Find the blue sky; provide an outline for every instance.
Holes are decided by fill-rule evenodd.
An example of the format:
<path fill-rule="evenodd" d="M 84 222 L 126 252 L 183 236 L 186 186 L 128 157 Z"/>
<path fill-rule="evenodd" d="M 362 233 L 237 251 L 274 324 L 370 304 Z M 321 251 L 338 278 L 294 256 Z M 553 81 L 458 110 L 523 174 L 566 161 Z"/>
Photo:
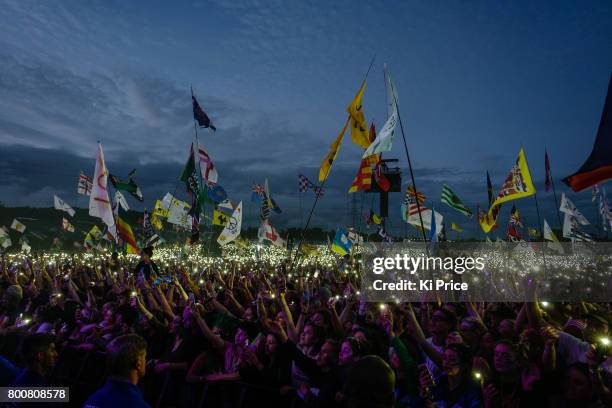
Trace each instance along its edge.
<path fill-rule="evenodd" d="M 8 205 L 51 206 L 54 192 L 77 207 L 87 203 L 75 193 L 75 179 L 80 169 L 92 174 L 97 140 L 102 141 L 110 171 L 124 177 L 134 166 L 146 200 L 143 206 L 130 202 L 140 210 L 168 191 L 184 195 L 178 179 L 194 134 L 188 87 L 193 86 L 202 105 L 219 129 L 214 135 L 203 132 L 199 138 L 217 164 L 221 183 L 233 199 L 249 201 L 251 184 L 268 178 L 273 195 L 285 212 L 271 220 L 279 225 L 298 225 L 300 217 L 297 178 L 299 171 L 314 180 L 321 161 L 346 118 L 346 107 L 356 92 L 373 55 L 377 55 L 364 96 L 365 117 L 382 127 L 386 113 L 382 64 L 388 63 L 399 94 L 399 105 L 418 186 L 446 216 L 476 234 L 475 223 L 442 206 L 438 197 L 445 182 L 469 205 L 486 204 L 485 172 L 488 168 L 498 189 L 522 145 L 526 151 L 543 213 L 552 225 L 555 217 L 551 194 L 543 193 L 543 150 L 547 145 L 556 180 L 575 171 L 588 156 L 595 136 L 612 67 L 612 4 L 608 2 L 479 2 L 256 1 L 154 2 L 84 1 L 41 2 L 3 1 L 0 18 L 0 200 Z M 331 173 L 326 193 L 315 214 L 314 224 L 330 228 L 350 223 L 348 188 L 358 168 L 360 151 L 347 137 Z M 404 232 L 398 212 L 401 194 L 391 195 L 391 231 Z M 595 210 L 588 192 L 570 196 L 594 222 Z M 398 158 L 407 182 L 407 168 L 400 138 L 386 157 Z M 532 198 L 515 202 L 531 224 L 536 224 Z M 256 224 L 255 208 L 246 211 L 247 223 Z M 305 214 L 313 199 L 305 194 L 302 205 Z M 376 200 L 367 195 L 363 212 Z M 566 191 L 557 180 L 557 189 Z"/>

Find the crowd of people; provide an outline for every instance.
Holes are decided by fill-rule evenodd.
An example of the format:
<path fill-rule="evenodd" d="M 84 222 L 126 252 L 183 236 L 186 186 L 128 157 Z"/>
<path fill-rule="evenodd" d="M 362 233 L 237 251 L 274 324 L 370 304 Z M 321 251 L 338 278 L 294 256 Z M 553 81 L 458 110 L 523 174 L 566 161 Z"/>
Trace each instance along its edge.
<path fill-rule="evenodd" d="M 296 267 L 288 260 L 272 265 L 252 260 L 227 262 L 224 267 L 195 268 L 186 264 L 156 261 L 152 248 L 144 248 L 140 260 L 111 254 L 94 263 L 75 255 L 62 262 L 49 263 L 42 255 L 28 255 L 23 262 L 13 262 L 4 254 L 0 266 L 0 386 L 20 387 L 81 384 L 88 392 L 79 402 L 76 387 L 71 387 L 72 405 L 91 407 L 205 406 L 234 407 L 535 407 L 612 407 L 612 356 L 609 352 L 608 332 L 612 319 L 610 304 L 574 303 L 547 303 L 538 301 L 536 284 L 529 286 L 531 303 L 367 303 L 360 296 L 358 274 L 343 274 L 337 266 L 313 265 Z M 65 367 L 78 366 L 77 356 L 104 356 L 95 364 L 81 364 L 78 371 L 66 373 Z M 78 382 L 76 376 L 102 379 Z"/>

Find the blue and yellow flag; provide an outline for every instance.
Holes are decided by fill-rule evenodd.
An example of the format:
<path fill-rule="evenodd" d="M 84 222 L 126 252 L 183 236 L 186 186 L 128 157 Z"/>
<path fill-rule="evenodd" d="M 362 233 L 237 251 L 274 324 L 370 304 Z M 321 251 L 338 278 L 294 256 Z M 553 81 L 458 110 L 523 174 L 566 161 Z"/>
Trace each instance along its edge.
<path fill-rule="evenodd" d="M 333 241 L 331 250 L 336 253 L 343 256 L 348 254 L 353 244 L 348 237 L 348 232 L 344 229 L 339 228 L 336 233 L 336 235 Z"/>

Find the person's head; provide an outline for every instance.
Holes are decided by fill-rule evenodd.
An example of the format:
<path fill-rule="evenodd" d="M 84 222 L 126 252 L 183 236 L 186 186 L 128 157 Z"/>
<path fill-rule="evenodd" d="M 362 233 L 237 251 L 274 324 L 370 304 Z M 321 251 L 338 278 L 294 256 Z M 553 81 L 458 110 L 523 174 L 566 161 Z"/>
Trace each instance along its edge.
<path fill-rule="evenodd" d="M 392 369 L 384 360 L 377 356 L 366 356 L 353 364 L 350 368 L 344 390 L 348 408 L 393 408 L 395 401 L 394 395 L 395 379 L 395 375 Z"/>
<path fill-rule="evenodd" d="M 256 327 L 251 324 L 242 322 L 244 323 L 239 324 L 234 334 L 234 344 L 239 345 L 245 345 L 257 335 L 257 331 Z"/>
<path fill-rule="evenodd" d="M 311 323 L 323 329 L 327 329 L 330 325 L 330 318 L 329 314 L 322 310 L 320 310 L 311 315 L 310 320 Z"/>
<path fill-rule="evenodd" d="M 327 339 L 323 344 L 320 350 L 319 354 L 319 358 L 317 362 L 319 366 L 328 367 L 334 366 L 338 361 L 339 348 L 338 344 L 335 340 L 331 339 Z"/>
<path fill-rule="evenodd" d="M 518 348 L 514 344 L 507 340 L 501 340 L 495 345 L 493 363 L 495 369 L 498 373 L 505 374 L 511 373 L 517 370 L 520 365 L 520 354 Z"/>
<path fill-rule="evenodd" d="M 175 316 L 173 320 L 170 323 L 168 328 L 170 333 L 178 336 L 181 337 L 183 336 L 184 332 L 183 320 L 181 316 Z"/>
<path fill-rule="evenodd" d="M 40 373 L 43 374 L 51 370 L 55 365 L 58 355 L 55 346 L 54 339 L 51 335 L 39 333 L 29 335 L 23 339 L 20 348 L 20 353 L 23 360 L 27 367 Z"/>
<path fill-rule="evenodd" d="M 470 316 L 465 318 L 461 320 L 459 327 L 459 331 L 465 343 L 473 347 L 477 346 L 482 335 L 482 327 L 479 323 L 476 318 Z"/>
<path fill-rule="evenodd" d="M 145 339 L 135 334 L 128 334 L 117 337 L 108 344 L 107 349 L 107 357 L 109 361 L 109 374 L 115 376 L 124 378 L 128 378 L 135 384 L 146 374 L 146 356 L 147 344 Z"/>
<path fill-rule="evenodd" d="M 22 300 L 23 296 L 23 291 L 20 285 L 10 285 L 6 290 L 3 295 L 2 300 L 2 304 L 5 308 L 9 309 L 16 308 Z"/>
<path fill-rule="evenodd" d="M 499 323 L 497 327 L 497 331 L 501 339 L 509 339 L 511 340 L 515 338 L 516 334 L 514 330 L 514 321 L 510 319 L 504 319 L 499 322 Z"/>
<path fill-rule="evenodd" d="M 593 388 L 587 363 L 574 363 L 568 367 L 565 378 L 564 397 L 568 402 L 589 404 L 593 396 Z"/>
<path fill-rule="evenodd" d="M 256 312 L 254 308 L 250 306 L 249 306 L 244 309 L 244 311 L 242 317 L 245 321 L 250 322 L 254 322 L 256 318 Z"/>
<path fill-rule="evenodd" d="M 339 356 L 339 364 L 342 365 L 350 364 L 358 360 L 361 355 L 361 346 L 357 339 L 351 337 L 347 337 L 341 344 Z"/>
<path fill-rule="evenodd" d="M 149 246 L 142 249 L 142 258 L 146 261 L 150 261 L 150 260 L 153 256 L 153 247 L 151 246 Z"/>
<path fill-rule="evenodd" d="M 436 336 L 446 337 L 447 334 L 454 328 L 456 323 L 456 319 L 454 315 L 448 309 L 440 308 L 435 310 L 431 318 L 431 324 L 430 328 L 433 335 Z"/>
<path fill-rule="evenodd" d="M 442 368 L 445 374 L 448 376 L 468 375 L 471 370 L 472 362 L 472 356 L 469 349 L 466 345 L 456 343 L 454 344 L 450 344 L 444 351 L 442 355 Z"/>
<path fill-rule="evenodd" d="M 102 310 L 102 314 L 103 318 L 106 322 L 111 323 L 114 321 L 114 316 L 116 308 L 116 304 L 112 302 L 108 302 L 103 305 Z"/>
<path fill-rule="evenodd" d="M 362 342 L 366 342 L 367 340 L 367 334 L 366 329 L 358 325 L 354 324 L 352 328 L 352 337 L 356 338 L 358 341 Z"/>
<path fill-rule="evenodd" d="M 446 345 L 447 347 L 452 344 L 463 344 L 464 342 L 462 337 L 459 331 L 452 331 L 447 335 L 446 340 Z"/>
<path fill-rule="evenodd" d="M 270 333 L 266 335 L 265 344 L 265 353 L 269 356 L 276 355 L 280 342 L 277 336 L 271 333 Z"/>
<path fill-rule="evenodd" d="M 306 324 L 301 331 L 299 341 L 299 345 L 303 347 L 313 347 L 317 345 L 321 338 L 320 330 L 319 327 L 312 324 Z"/>

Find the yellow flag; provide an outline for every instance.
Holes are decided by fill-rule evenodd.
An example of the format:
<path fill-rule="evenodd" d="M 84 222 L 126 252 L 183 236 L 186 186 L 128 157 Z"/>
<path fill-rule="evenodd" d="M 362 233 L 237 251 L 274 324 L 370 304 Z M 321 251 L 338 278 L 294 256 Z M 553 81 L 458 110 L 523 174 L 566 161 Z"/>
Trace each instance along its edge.
<path fill-rule="evenodd" d="M 153 215 L 164 218 L 167 218 L 168 216 L 169 211 L 167 207 L 159 200 L 157 200 L 155 206 L 153 210 Z"/>
<path fill-rule="evenodd" d="M 319 182 L 323 182 L 328 176 L 333 162 L 336 158 L 338 153 L 339 148 L 341 144 L 349 122 L 348 119 L 338 136 L 330 146 L 330 150 L 321 165 L 319 175 Z"/>
<path fill-rule="evenodd" d="M 533 195 L 536 191 L 531 178 L 530 172 L 523 149 L 521 148 L 517 159 L 505 181 L 498 193 L 497 197 L 491 206 L 488 212 L 480 224 L 485 233 L 489 232 L 495 224 L 496 217 L 499 210 L 496 208 L 503 203 L 509 201 Z"/>
<path fill-rule="evenodd" d="M 164 229 L 163 228 L 163 224 L 161 220 L 156 214 L 152 214 L 150 218 L 151 223 L 155 229 L 160 230 Z"/>
<path fill-rule="evenodd" d="M 455 222 L 451 223 L 451 229 L 459 233 L 463 232 L 463 229 L 455 223 L 453 223 Z"/>
<path fill-rule="evenodd" d="M 368 126 L 364 115 L 362 103 L 362 97 L 365 89 L 366 81 L 364 80 L 360 89 L 355 97 L 351 102 L 347 108 L 351 121 L 351 138 L 353 143 L 365 149 L 370 145 Z"/>
<path fill-rule="evenodd" d="M 225 214 L 222 212 L 218 210 L 214 210 L 212 224 L 215 225 L 225 226 L 227 224 L 229 217 Z"/>

